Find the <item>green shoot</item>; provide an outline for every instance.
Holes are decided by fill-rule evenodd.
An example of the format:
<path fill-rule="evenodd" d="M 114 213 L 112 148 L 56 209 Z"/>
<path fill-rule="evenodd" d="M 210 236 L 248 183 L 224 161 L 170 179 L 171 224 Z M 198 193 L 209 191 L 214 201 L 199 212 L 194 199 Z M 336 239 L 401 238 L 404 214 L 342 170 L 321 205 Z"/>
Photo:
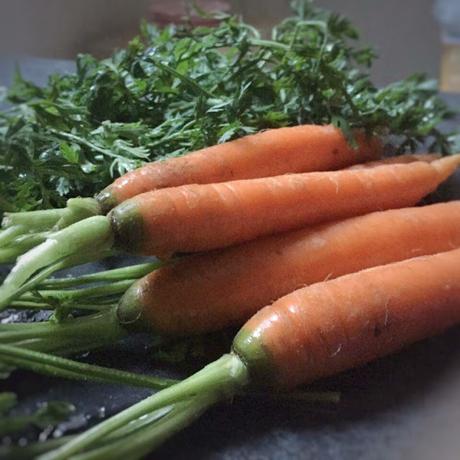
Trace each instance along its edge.
<path fill-rule="evenodd" d="M 67 318 L 58 322 L 53 320 L 35 323 L 20 323 L 0 324 L 0 344 L 7 344 L 38 351 L 49 352 L 65 355 L 80 351 L 84 351 L 115 343 L 126 336 L 127 332 L 119 325 L 114 309 L 76 318 Z"/>
<path fill-rule="evenodd" d="M 154 420 L 147 436 L 142 436 L 139 441 L 142 452 L 147 453 L 142 449 L 150 449 L 190 423 L 209 407 L 219 401 L 232 397 L 249 383 L 249 376 L 245 365 L 236 355 L 230 354 L 224 356 L 187 379 L 177 384 L 165 389 L 119 413 L 98 425 L 77 436 L 61 447 L 40 457 L 40 460 L 63 460 L 80 453 L 99 444 L 101 440 L 132 422 L 161 409 L 167 410 L 165 416 L 159 419 L 158 425 Z M 118 443 L 113 443 L 113 449 L 104 451 L 105 459 L 117 454 Z M 161 420 L 169 420 L 164 425 Z"/>
<path fill-rule="evenodd" d="M 75 198 L 68 200 L 66 208 L 27 212 L 5 213 L 2 223 L 3 230 L 0 231 L 0 263 L 9 263 L 13 261 L 22 254 L 44 241 L 53 231 L 57 231 L 83 219 L 100 214 L 99 206 L 95 199 L 89 198 Z"/>
<path fill-rule="evenodd" d="M 77 277 L 55 278 L 50 278 L 43 281 L 37 288 L 67 288 L 89 283 L 115 281 L 120 281 L 128 279 L 138 279 L 159 268 L 164 264 L 159 261 L 152 262 L 134 265 L 83 275 Z"/>
<path fill-rule="evenodd" d="M 107 368 L 90 364 L 83 363 L 46 353 L 34 351 L 9 345 L 4 345 L 0 344 L 0 362 L 5 363 L 11 366 L 20 368 L 51 376 L 82 381 L 92 381 L 116 384 L 120 384 L 157 390 L 165 388 L 178 382 L 177 380 L 162 378 Z M 0 395 L 0 409 L 1 407 L 1 393 Z"/>
<path fill-rule="evenodd" d="M 113 238 L 109 221 L 105 217 L 95 216 L 76 223 L 64 229 L 51 234 L 44 242 L 19 258 L 15 266 L 0 287 L 0 309 L 7 307 L 9 303 L 20 295 L 25 290 L 29 290 L 42 281 L 55 271 L 73 265 L 99 259 L 105 253 L 111 250 Z"/>

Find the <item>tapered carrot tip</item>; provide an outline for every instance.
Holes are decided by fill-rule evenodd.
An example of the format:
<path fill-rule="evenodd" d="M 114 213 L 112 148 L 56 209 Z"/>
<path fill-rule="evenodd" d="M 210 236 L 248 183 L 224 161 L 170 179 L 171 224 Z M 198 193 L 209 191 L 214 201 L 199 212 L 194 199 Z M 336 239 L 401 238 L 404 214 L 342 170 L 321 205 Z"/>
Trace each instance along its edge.
<path fill-rule="evenodd" d="M 96 195 L 95 198 L 99 204 L 100 207 L 103 214 L 106 214 L 114 208 L 119 204 L 114 192 L 112 186 L 108 186 Z"/>
<path fill-rule="evenodd" d="M 127 200 L 116 207 L 107 215 L 111 223 L 114 234 L 114 246 L 119 247 L 128 252 L 137 253 L 142 246 L 143 242 L 143 219 L 136 202 L 132 200 Z"/>
<path fill-rule="evenodd" d="M 460 153 L 458 154 L 450 155 L 432 163 L 431 164 L 446 178 L 450 176 L 454 170 L 460 166 Z"/>

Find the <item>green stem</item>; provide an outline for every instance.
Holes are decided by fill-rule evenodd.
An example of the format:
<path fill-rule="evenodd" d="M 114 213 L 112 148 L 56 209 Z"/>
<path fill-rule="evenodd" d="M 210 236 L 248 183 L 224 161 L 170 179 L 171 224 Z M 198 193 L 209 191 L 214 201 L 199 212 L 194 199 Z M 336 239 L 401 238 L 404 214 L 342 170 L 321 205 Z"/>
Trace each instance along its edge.
<path fill-rule="evenodd" d="M 28 229 L 28 232 L 33 232 L 47 230 L 51 229 L 65 213 L 66 208 L 61 208 L 57 209 L 53 209 L 33 211 L 10 213 L 5 213 L 5 216 L 2 222 L 2 227 L 6 228 L 17 225 L 21 225 Z"/>
<path fill-rule="evenodd" d="M 123 384 L 137 387 L 148 388 L 156 390 L 168 387 L 178 382 L 177 380 L 167 379 L 128 372 L 79 362 L 49 354 L 21 348 L 14 346 L 0 344 L 0 361 L 12 366 L 27 369 L 42 374 L 77 380 L 103 382 L 108 383 Z"/>
<path fill-rule="evenodd" d="M 287 45 L 277 42 L 269 40 L 259 39 L 255 39 L 253 38 L 248 41 L 254 46 L 257 46 L 267 48 L 271 48 L 280 49 L 284 51 L 289 51 L 291 48 Z"/>
<path fill-rule="evenodd" d="M 83 363 L 50 354 L 22 348 L 15 346 L 0 344 L 0 360 L 9 365 L 56 377 L 66 378 L 87 381 L 96 381 L 129 385 L 156 390 L 170 386 L 179 382 L 178 380 L 154 377 Z M 327 403 L 338 403 L 340 399 L 340 392 L 330 391 L 318 391 L 301 390 L 286 392 L 265 392 L 245 391 L 237 393 L 239 397 L 250 398 L 270 398 L 270 400 Z"/>
<path fill-rule="evenodd" d="M 57 222 L 54 228 L 58 230 L 62 229 L 81 220 L 102 214 L 98 201 L 93 198 L 72 198 L 67 201 L 67 205 L 62 216 Z"/>
<path fill-rule="evenodd" d="M 74 303 L 66 303 L 59 306 L 64 307 L 70 310 L 79 310 L 100 311 L 104 311 L 108 310 L 117 306 L 117 304 L 109 303 L 99 303 L 95 304 L 87 303 Z M 57 306 L 45 302 L 23 301 L 19 300 L 17 301 L 13 301 L 10 303 L 10 307 L 15 309 L 22 310 L 26 309 L 45 310 L 54 310 Z"/>
<path fill-rule="evenodd" d="M 101 259 L 112 255 L 112 251 L 107 251 L 99 253 L 97 252 L 85 254 L 74 254 L 64 258 L 53 264 L 43 269 L 33 276 L 19 288 L 16 291 L 14 297 L 20 297 L 25 292 L 34 288 L 43 281 L 50 275 L 57 271 L 73 266 L 90 262 L 96 259 Z M 0 292 L 2 288 L 0 285 Z"/>
<path fill-rule="evenodd" d="M 57 287 L 64 288 L 71 287 L 87 283 L 90 283 L 102 281 L 118 281 L 128 279 L 138 279 L 161 267 L 164 263 L 158 261 L 154 262 L 140 264 L 114 269 L 83 275 L 78 277 L 58 278 L 47 279 L 38 287 L 47 288 Z"/>
<path fill-rule="evenodd" d="M 30 301 L 43 300 L 70 302 L 74 302 L 83 299 L 94 298 L 115 295 L 124 293 L 137 279 L 128 279 L 106 284 L 78 289 L 68 290 L 42 290 L 38 291 L 38 295 L 34 293 L 27 293 L 21 296 L 18 300 Z"/>
<path fill-rule="evenodd" d="M 68 200 L 66 208 L 14 213 L 7 213 L 4 218 L 2 224 L 5 229 L 0 234 L 0 247 L 4 247 L 0 252 L 0 263 L 9 263 L 14 261 L 17 257 L 41 243 L 49 236 L 50 232 L 60 230 L 74 223 L 89 217 L 100 214 L 100 208 L 96 200 L 92 198 L 74 198 Z"/>
<path fill-rule="evenodd" d="M 0 328 L 0 344 L 14 344 L 21 343 L 26 347 L 41 351 L 55 351 L 61 354 L 66 354 L 72 348 L 81 348 L 84 344 L 88 349 L 105 344 L 113 344 L 128 334 L 119 324 L 114 310 L 111 310 L 74 319 L 70 318 L 58 323 L 50 321 L 38 323 L 7 324 Z M 29 346 L 28 341 L 32 341 Z"/>
<path fill-rule="evenodd" d="M 77 263 L 79 259 L 98 258 L 103 252 L 111 249 L 113 242 L 113 236 L 108 219 L 102 216 L 95 216 L 76 223 L 64 229 L 51 234 L 44 242 L 19 258 L 16 264 L 0 288 L 0 309 L 4 308 L 21 293 L 21 288 L 31 277 L 41 270 L 48 268 L 54 264 L 66 263 L 66 258 L 72 257 L 73 262 Z M 39 277 L 35 284 L 44 280 Z"/>
<path fill-rule="evenodd" d="M 161 62 L 157 59 L 150 55 L 149 59 L 158 67 L 164 71 L 172 75 L 188 85 L 192 89 L 199 95 L 203 95 L 208 98 L 214 98 L 215 96 L 210 92 L 198 84 L 195 80 L 191 78 L 186 75 L 182 74 L 175 69 Z"/>
<path fill-rule="evenodd" d="M 133 460 L 141 459 L 151 451 L 157 447 L 170 437 L 187 426 L 193 421 L 203 414 L 216 400 L 212 398 L 200 397 L 196 397 L 189 400 L 181 401 L 174 404 L 172 408 L 164 415 L 147 426 L 138 430 L 130 435 L 124 436 L 103 446 L 82 454 L 70 457 L 73 460 L 105 460 L 109 458 L 115 460 L 126 458 Z M 48 458 L 43 455 L 43 459 Z"/>
<path fill-rule="evenodd" d="M 43 456 L 40 460 L 65 460 L 93 445 L 101 439 L 132 421 L 161 408 L 187 399 L 198 395 L 206 400 L 206 407 L 222 399 L 230 397 L 250 382 L 248 372 L 244 363 L 235 354 L 228 354 L 216 361 L 182 382 L 164 390 L 136 404 L 78 436 L 65 445 L 55 451 Z M 187 413 L 188 417 L 184 420 L 177 418 L 177 426 L 179 430 L 188 423 L 192 422 L 192 413 Z M 176 425 L 173 418 L 166 434 L 172 434 Z"/>
<path fill-rule="evenodd" d="M 22 225 L 16 225 L 5 228 L 4 230 L 0 231 L 0 247 L 8 245 L 8 244 L 18 236 L 26 232 L 26 227 Z"/>
<path fill-rule="evenodd" d="M 49 232 L 37 232 L 39 233 L 26 234 L 20 235 L 15 239 L 7 246 L 0 249 L 0 263 L 11 263 L 15 261 L 19 256 L 30 250 L 39 244 L 46 240 L 46 238 L 49 234 Z"/>

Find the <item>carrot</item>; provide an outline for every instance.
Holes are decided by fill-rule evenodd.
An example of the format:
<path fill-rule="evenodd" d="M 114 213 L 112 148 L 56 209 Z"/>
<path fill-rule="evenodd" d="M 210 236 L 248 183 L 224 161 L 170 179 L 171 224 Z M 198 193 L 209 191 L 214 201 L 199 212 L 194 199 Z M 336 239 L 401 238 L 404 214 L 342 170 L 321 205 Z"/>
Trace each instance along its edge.
<path fill-rule="evenodd" d="M 0 263 L 13 263 L 16 259 L 27 251 L 40 244 L 53 232 L 66 227 L 87 217 L 97 215 L 102 211 L 95 200 L 88 198 L 74 198 L 68 200 L 67 208 L 13 213 L 5 213 L 0 232 Z M 436 154 L 423 154 L 419 155 L 409 154 L 356 165 L 348 168 L 373 167 L 385 164 L 408 163 L 415 161 L 423 161 L 430 162 L 440 157 Z"/>
<path fill-rule="evenodd" d="M 339 169 L 349 165 L 381 157 L 383 146 L 379 138 L 369 138 L 357 132 L 358 149 L 353 149 L 349 144 L 340 130 L 332 126 L 308 125 L 299 126 L 273 129 L 207 148 L 180 157 L 154 162 L 128 173 L 116 180 L 96 197 L 105 213 L 125 200 L 144 192 L 187 184 L 203 184 L 273 176 L 290 173 Z"/>
<path fill-rule="evenodd" d="M 165 258 L 176 252 L 196 252 L 229 246 L 262 236 L 377 210 L 403 207 L 413 205 L 431 192 L 456 169 L 460 162 L 460 155 L 435 160 L 431 163 L 415 162 L 407 164 L 391 164 L 361 169 L 286 175 L 268 178 L 203 185 L 190 185 L 160 190 L 139 195 L 126 201 L 113 210 L 109 215 L 115 234 L 115 244 L 119 247 L 136 253 L 154 255 Z"/>
<path fill-rule="evenodd" d="M 240 350 L 249 366 L 254 362 L 255 350 L 265 353 L 264 369 L 270 368 L 268 377 L 276 385 L 291 387 L 337 373 L 363 364 L 398 350 L 411 343 L 436 334 L 460 321 L 460 309 L 457 304 L 460 297 L 460 249 L 444 253 L 411 259 L 397 263 L 373 268 L 298 290 L 280 299 L 254 316 L 244 327 L 234 342 L 236 353 Z M 249 353 L 244 349 L 248 343 L 253 348 Z"/>
<path fill-rule="evenodd" d="M 243 242 L 262 236 L 377 210 L 410 206 L 432 191 L 455 170 L 460 161 L 460 155 L 435 160 L 431 163 L 418 161 L 407 164 L 391 164 L 368 168 L 322 173 L 297 174 L 216 184 L 182 186 L 145 193 L 126 201 L 110 212 L 108 216 L 95 216 L 76 223 L 55 233 L 51 233 L 44 242 L 19 258 L 15 266 L 0 287 L 0 310 L 25 290 L 30 289 L 57 270 L 70 265 L 96 260 L 116 248 L 146 255 L 155 255 L 165 258 L 176 252 L 199 252 Z"/>
<path fill-rule="evenodd" d="M 377 212 L 336 222 L 267 237 L 234 247 L 179 259 L 148 274 L 132 285 L 126 292 L 118 306 L 118 317 L 121 323 L 130 323 L 142 316 L 145 324 L 162 335 L 188 335 L 201 333 L 241 324 L 265 305 L 300 287 L 367 268 L 413 257 L 445 251 L 460 247 L 460 201 L 420 207 Z"/>
<path fill-rule="evenodd" d="M 244 325 L 234 340 L 232 353 L 226 355 L 187 379 L 155 394 L 79 435 L 63 446 L 44 456 L 41 460 L 63 460 L 88 449 L 96 456 L 100 445 L 108 438 L 114 447 L 104 449 L 107 458 L 122 448 L 124 455 L 140 458 L 169 437 L 192 422 L 208 408 L 219 401 L 230 398 L 250 385 L 270 386 L 288 388 L 355 367 L 396 351 L 412 343 L 440 332 L 460 322 L 460 309 L 457 304 L 460 294 L 460 248 L 452 251 L 415 258 L 369 269 L 310 286 L 293 292 L 260 311 Z M 135 426 L 142 423 L 142 429 L 129 440 L 122 436 L 116 438 L 116 431 L 128 424 Z"/>

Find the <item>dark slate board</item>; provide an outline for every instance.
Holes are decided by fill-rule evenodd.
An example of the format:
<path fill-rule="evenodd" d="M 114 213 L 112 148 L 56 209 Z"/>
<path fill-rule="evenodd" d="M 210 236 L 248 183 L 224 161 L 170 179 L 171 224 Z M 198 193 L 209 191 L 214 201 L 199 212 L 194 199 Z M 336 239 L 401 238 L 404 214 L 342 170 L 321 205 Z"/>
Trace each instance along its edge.
<path fill-rule="evenodd" d="M 290 459 L 355 460 L 389 460 L 448 460 L 458 458 L 460 450 L 460 328 L 456 328 L 440 336 L 424 341 L 400 353 L 319 383 L 315 387 L 342 391 L 342 401 L 338 406 L 274 401 L 268 395 L 254 399 L 237 399 L 231 404 L 223 404 L 213 409 L 192 426 L 165 444 L 150 458 L 228 460 L 286 460 Z M 43 400 L 66 400 L 76 403 L 79 412 L 70 423 L 74 428 L 97 421 L 103 413 L 109 415 L 148 395 L 149 391 L 113 385 L 84 384 L 38 376 L 27 372 L 18 372 L 3 385 L 21 395 L 20 411 L 28 411 Z M 150 373 L 154 370 L 159 375 L 178 376 L 178 369 L 159 369 L 149 353 L 149 340 L 145 337 L 136 337 L 111 349 L 91 353 L 83 359 L 98 364 L 121 367 L 128 370 Z M 51 71 L 72 71 L 72 63 L 28 58 L 22 58 L 20 64 L 25 76 L 42 84 Z M 433 199 L 460 199 L 460 175 L 456 175 Z M 14 69 L 14 60 L 0 58 L 0 82 L 7 85 Z M 460 96 L 446 95 L 446 99 L 454 106 L 460 107 Z M 98 267 L 83 267 L 82 271 L 104 267 L 99 263 Z M 118 261 L 108 261 L 105 266 L 114 266 Z M 459 125 L 457 120 L 445 129 Z"/>

